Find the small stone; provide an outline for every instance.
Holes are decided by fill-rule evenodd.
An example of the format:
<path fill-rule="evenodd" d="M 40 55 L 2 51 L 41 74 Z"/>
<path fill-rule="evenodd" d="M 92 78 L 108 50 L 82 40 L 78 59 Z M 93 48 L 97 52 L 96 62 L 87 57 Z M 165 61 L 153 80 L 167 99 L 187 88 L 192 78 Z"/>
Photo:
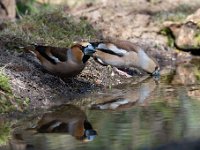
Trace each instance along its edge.
<path fill-rule="evenodd" d="M 98 79 L 94 82 L 99 85 L 99 84 L 103 83 L 101 82 L 103 81 Z"/>

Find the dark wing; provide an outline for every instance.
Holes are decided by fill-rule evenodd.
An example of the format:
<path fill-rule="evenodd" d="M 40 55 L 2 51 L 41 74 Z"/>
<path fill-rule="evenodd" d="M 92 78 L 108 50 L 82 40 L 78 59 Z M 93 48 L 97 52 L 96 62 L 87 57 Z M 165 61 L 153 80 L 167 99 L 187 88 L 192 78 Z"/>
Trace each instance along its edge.
<path fill-rule="evenodd" d="M 53 47 L 49 46 L 35 45 L 35 50 L 39 52 L 42 56 L 54 64 L 55 64 L 59 61 L 63 61 L 62 62 L 67 60 L 67 50 L 69 49 L 65 48 Z"/>
<path fill-rule="evenodd" d="M 67 51 L 70 49 L 66 48 L 52 47 L 50 47 L 50 51 L 53 56 L 57 58 L 61 61 L 67 61 Z"/>

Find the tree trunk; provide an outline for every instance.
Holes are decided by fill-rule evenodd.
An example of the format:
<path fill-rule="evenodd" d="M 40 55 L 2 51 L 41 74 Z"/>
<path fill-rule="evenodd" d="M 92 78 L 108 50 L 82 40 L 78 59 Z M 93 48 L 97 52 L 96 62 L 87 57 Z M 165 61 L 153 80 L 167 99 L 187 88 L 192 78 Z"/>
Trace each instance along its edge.
<path fill-rule="evenodd" d="M 13 20 L 16 16 L 16 12 L 15 7 L 16 9 L 16 4 L 15 0 L 0 0 L 0 21 L 5 20 Z"/>

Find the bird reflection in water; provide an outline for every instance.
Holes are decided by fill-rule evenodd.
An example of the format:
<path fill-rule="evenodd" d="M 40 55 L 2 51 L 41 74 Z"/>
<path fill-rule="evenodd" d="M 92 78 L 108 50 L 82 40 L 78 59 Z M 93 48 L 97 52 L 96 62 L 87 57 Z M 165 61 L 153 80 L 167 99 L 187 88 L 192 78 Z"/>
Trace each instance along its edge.
<path fill-rule="evenodd" d="M 97 102 L 91 106 L 92 109 L 111 110 L 118 110 L 130 108 L 137 103 L 138 105 L 143 106 L 147 105 L 148 101 L 148 98 L 152 95 L 150 94 L 154 91 L 158 84 L 158 81 L 153 78 L 147 78 L 136 84 L 130 85 L 132 84 L 126 85 L 121 84 L 123 85 L 115 86 L 110 93 L 110 90 L 109 93 L 103 93 Z"/>
<path fill-rule="evenodd" d="M 69 104 L 67 105 L 60 106 L 54 109 L 47 113 L 43 114 L 41 118 L 38 122 L 36 126 L 33 128 L 26 128 L 25 130 L 23 125 L 23 129 L 19 129 L 20 127 L 14 129 L 13 134 L 12 132 L 12 137 L 9 142 L 8 149 L 19 150 L 35 150 L 36 148 L 34 144 L 34 138 L 39 134 L 48 133 L 46 134 L 51 134 L 51 135 L 55 133 L 62 134 L 67 134 L 71 135 L 77 139 L 78 140 L 86 142 L 94 140 L 97 135 L 97 133 L 93 128 L 91 124 L 87 119 L 85 112 L 78 107 Z M 30 143 L 33 139 L 33 144 L 32 142 Z"/>
<path fill-rule="evenodd" d="M 86 141 L 90 141 L 94 140 L 97 134 L 97 133 L 93 128 L 90 122 L 88 121 L 86 116 L 84 112 L 79 108 L 73 105 L 64 105 L 66 106 L 62 106 L 55 110 L 51 112 L 47 113 L 44 114 L 41 119 L 38 123 L 36 129 L 38 133 L 67 133 L 75 137 L 76 139 Z"/>

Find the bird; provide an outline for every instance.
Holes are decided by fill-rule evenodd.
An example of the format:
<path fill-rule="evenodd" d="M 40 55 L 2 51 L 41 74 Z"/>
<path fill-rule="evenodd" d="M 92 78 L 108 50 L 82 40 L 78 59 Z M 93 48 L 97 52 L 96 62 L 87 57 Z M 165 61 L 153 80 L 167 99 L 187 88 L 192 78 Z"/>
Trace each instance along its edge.
<path fill-rule="evenodd" d="M 26 52 L 32 52 L 37 58 L 45 69 L 51 73 L 61 77 L 72 77 L 78 75 L 84 68 L 91 55 L 91 54 L 95 52 L 95 50 L 91 45 L 91 44 L 84 42 L 86 43 L 77 43 L 71 46 L 71 48 L 66 48 L 47 46 L 34 44 L 26 47 L 24 48 Z"/>
<path fill-rule="evenodd" d="M 77 140 L 86 141 L 90 141 L 94 140 L 97 135 L 97 131 L 93 129 L 92 125 L 91 124 L 88 120 L 86 115 L 85 112 L 78 107 L 74 105 L 70 104 L 65 104 L 67 105 L 63 105 L 50 112 L 45 113 L 38 122 L 35 128 L 38 134 L 39 133 L 64 133 L 69 134 L 76 138 Z"/>
<path fill-rule="evenodd" d="M 160 68 L 159 64 L 158 63 L 154 58 L 150 56 L 138 45 L 129 41 L 116 39 L 108 37 L 96 42 L 89 42 L 94 48 L 96 50 L 92 55 L 95 61 L 103 65 L 109 65 L 117 68 L 124 71 L 128 71 L 128 68 L 134 67 L 142 69 L 148 73 L 154 76 L 159 76 Z"/>

